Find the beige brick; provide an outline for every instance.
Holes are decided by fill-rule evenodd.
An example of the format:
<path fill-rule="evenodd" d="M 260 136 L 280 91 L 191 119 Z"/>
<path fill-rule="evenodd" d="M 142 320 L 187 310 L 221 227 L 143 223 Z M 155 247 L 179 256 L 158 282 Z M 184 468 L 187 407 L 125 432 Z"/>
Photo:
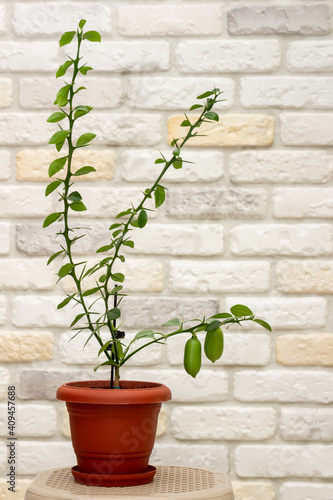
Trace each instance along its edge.
<path fill-rule="evenodd" d="M 20 479 L 16 480 L 15 488 L 14 492 L 8 490 L 8 486 L 7 479 L 0 479 L 0 500 L 23 500 L 27 489 L 31 485 L 32 480 L 26 479 Z"/>
<path fill-rule="evenodd" d="M 333 293 L 333 262 L 331 261 L 310 260 L 306 261 L 288 261 L 290 260 L 277 263 L 276 276 L 276 286 L 278 290 L 284 293 Z"/>
<path fill-rule="evenodd" d="M 12 79 L 8 78 L 0 78 L 0 108 L 5 108 L 10 107 L 13 102 L 13 83 Z"/>
<path fill-rule="evenodd" d="M 0 367 L 0 398 L 1 400 L 7 398 L 8 392 L 8 388 L 10 377 L 9 371 L 5 368 Z"/>
<path fill-rule="evenodd" d="M 274 119 L 271 115 L 257 114 L 230 114 L 221 116 L 219 123 L 204 123 L 200 128 L 200 134 L 205 134 L 205 136 L 192 138 L 187 144 L 190 146 L 268 146 L 272 144 L 274 136 Z M 169 143 L 175 138 L 184 137 L 188 128 L 180 127 L 180 123 L 185 119 L 182 115 L 177 115 L 169 118 L 168 123 L 168 141 Z M 191 120 L 192 124 L 198 117 L 192 115 Z"/>
<path fill-rule="evenodd" d="M 289 334 L 281 336 L 276 339 L 276 355 L 278 363 L 285 365 L 308 365 L 333 366 L 333 334 L 327 333 L 319 333 L 317 334 Z"/>
<path fill-rule="evenodd" d="M 244 482 L 236 481 L 232 483 L 234 494 L 234 500 L 275 500 L 275 496 L 274 487 L 272 483 L 264 482 Z"/>
<path fill-rule="evenodd" d="M 62 411 L 61 430 L 64 436 L 68 438 L 72 437 L 71 436 L 70 430 L 69 417 L 67 409 L 65 405 L 65 403 L 63 403 Z"/>
<path fill-rule="evenodd" d="M 157 430 L 156 433 L 157 437 L 159 437 L 165 434 L 167 426 L 167 416 L 165 408 L 162 407 L 160 413 L 159 413 Z"/>
<path fill-rule="evenodd" d="M 36 360 L 47 360 L 52 359 L 54 340 L 53 334 L 46 331 L 40 331 L 36 332 L 32 331 L 2 331 L 0 334 L 0 362 L 28 362 Z"/>
<path fill-rule="evenodd" d="M 17 181 L 49 181 L 48 168 L 51 162 L 56 159 L 59 155 L 51 149 L 29 149 L 19 151 L 16 156 L 16 163 L 17 167 L 16 174 Z M 76 179 L 80 180 L 89 181 L 109 180 L 114 177 L 115 171 L 116 154 L 113 150 L 100 149 L 85 151 L 76 151 L 73 161 L 73 171 L 87 165 L 93 166 L 97 171 L 85 176 L 81 176 Z M 63 177 L 59 173 L 58 177 Z"/>

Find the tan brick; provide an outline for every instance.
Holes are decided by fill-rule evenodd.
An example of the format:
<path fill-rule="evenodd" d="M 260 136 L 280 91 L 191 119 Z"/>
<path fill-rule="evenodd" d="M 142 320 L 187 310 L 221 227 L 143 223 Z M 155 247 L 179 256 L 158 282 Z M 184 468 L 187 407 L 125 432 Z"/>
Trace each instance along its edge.
<path fill-rule="evenodd" d="M 8 78 L 0 78 L 0 108 L 5 108 L 10 107 L 13 102 L 13 83 L 12 79 Z"/>
<path fill-rule="evenodd" d="M 244 482 L 236 481 L 232 483 L 234 494 L 234 500 L 273 500 L 277 497 L 275 497 L 274 487 L 272 483 L 264 482 Z"/>
<path fill-rule="evenodd" d="M 15 488 L 14 492 L 8 490 L 9 484 L 7 483 L 7 479 L 0 479 L 0 500 L 23 500 L 27 489 L 32 482 L 32 480 L 26 479 L 20 479 L 16 480 Z"/>
<path fill-rule="evenodd" d="M 28 362 L 36 360 L 47 360 L 52 359 L 54 342 L 54 338 L 52 333 L 44 331 L 32 332 L 34 331 L 2 331 L 0 334 L 0 362 Z"/>
<path fill-rule="evenodd" d="M 283 261 L 278 263 L 276 270 L 276 286 L 279 291 L 286 293 L 333 293 L 333 262 L 329 261 L 307 260 L 309 261 Z"/>
<path fill-rule="evenodd" d="M 189 140 L 188 146 L 267 146 L 272 144 L 274 136 L 274 117 L 262 114 L 227 114 L 220 117 L 219 123 L 204 123 L 200 128 L 200 134 L 205 134 L 205 136 L 196 137 Z M 188 128 L 179 127 L 185 116 L 179 115 L 169 117 L 168 124 L 168 140 L 169 144 L 174 138 L 184 137 Z M 192 124 L 199 116 L 191 116 Z"/>
<path fill-rule="evenodd" d="M 16 156 L 16 163 L 17 167 L 16 174 L 16 179 L 20 181 L 49 181 L 48 168 L 51 162 L 60 156 L 51 149 L 29 149 L 19 151 Z M 116 153 L 113 150 L 99 149 L 87 151 L 76 151 L 73 161 L 73 171 L 87 165 L 93 166 L 97 171 L 85 176 L 81 176 L 76 179 L 80 180 L 89 181 L 109 180 L 113 178 L 115 174 Z M 59 172 L 58 176 L 63 177 Z"/>
<path fill-rule="evenodd" d="M 317 334 L 289 334 L 281 336 L 276 339 L 276 354 L 277 362 L 284 365 L 308 365 L 333 366 L 333 334 L 327 333 L 319 333 Z"/>

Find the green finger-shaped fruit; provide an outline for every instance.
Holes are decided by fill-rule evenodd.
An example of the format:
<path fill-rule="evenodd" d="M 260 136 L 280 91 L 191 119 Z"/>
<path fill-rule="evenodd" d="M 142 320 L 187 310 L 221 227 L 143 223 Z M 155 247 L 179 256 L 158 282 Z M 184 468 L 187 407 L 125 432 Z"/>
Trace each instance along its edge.
<path fill-rule="evenodd" d="M 188 374 L 195 378 L 200 370 L 201 366 L 201 344 L 197 337 L 192 337 L 185 343 L 184 358 L 184 368 Z"/>
<path fill-rule="evenodd" d="M 224 346 L 224 342 L 223 333 L 221 329 L 222 328 L 218 328 L 207 332 L 204 344 L 204 348 L 205 354 L 210 361 L 214 362 L 219 359 L 222 355 Z"/>

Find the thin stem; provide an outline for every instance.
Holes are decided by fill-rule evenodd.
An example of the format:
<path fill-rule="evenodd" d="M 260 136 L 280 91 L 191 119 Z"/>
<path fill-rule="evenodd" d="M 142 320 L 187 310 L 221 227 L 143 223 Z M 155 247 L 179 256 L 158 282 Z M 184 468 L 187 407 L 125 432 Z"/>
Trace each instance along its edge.
<path fill-rule="evenodd" d="M 73 71 L 69 94 L 69 113 L 67 114 L 69 123 L 69 134 L 67 138 L 68 149 L 67 168 L 66 176 L 64 182 L 64 192 L 62 197 L 64 202 L 64 210 L 63 214 L 64 224 L 64 229 L 63 234 L 66 244 L 66 252 L 69 262 L 74 266 L 70 274 L 74 280 L 77 290 L 80 304 L 83 308 L 88 324 L 90 330 L 102 348 L 103 342 L 101 338 L 93 324 L 89 311 L 84 299 L 81 284 L 81 280 L 77 277 L 75 265 L 72 254 L 72 246 L 73 242 L 70 238 L 69 234 L 71 230 L 68 223 L 69 213 L 69 204 L 68 197 L 71 184 L 72 171 L 71 170 L 73 154 L 76 148 L 73 144 L 72 138 L 74 123 L 73 108 L 74 92 L 74 87 L 79 69 L 80 53 L 80 48 L 82 40 L 82 30 L 77 32 L 78 45 L 76 57 L 73 66 Z M 110 359 L 110 355 L 107 351 L 106 354 L 107 358 Z"/>

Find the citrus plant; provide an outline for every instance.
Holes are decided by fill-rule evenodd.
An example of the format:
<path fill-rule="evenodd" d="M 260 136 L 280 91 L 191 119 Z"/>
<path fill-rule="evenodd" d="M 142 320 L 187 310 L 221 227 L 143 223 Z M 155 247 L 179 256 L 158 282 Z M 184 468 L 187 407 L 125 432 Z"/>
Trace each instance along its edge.
<path fill-rule="evenodd" d="M 74 336 L 85 331 L 87 335 L 86 344 L 93 336 L 99 344 L 99 354 L 105 356 L 106 360 L 96 367 L 108 365 L 112 366 L 111 388 L 119 387 L 119 369 L 133 356 L 143 349 L 155 343 L 163 343 L 170 337 L 185 333 L 190 334 L 185 346 L 184 359 L 185 370 L 195 378 L 201 367 L 201 343 L 197 336 L 200 331 L 206 332 L 204 347 L 206 355 L 213 363 L 222 356 L 223 348 L 223 334 L 221 327 L 228 328 L 231 324 L 252 321 L 270 330 L 270 326 L 265 321 L 256 318 L 252 311 L 244 305 L 234 305 L 229 312 L 222 312 L 207 318 L 192 319 L 187 321 L 174 318 L 164 323 L 163 327 L 170 327 L 172 331 L 167 333 L 157 332 L 150 329 L 144 329 L 137 333 L 132 341 L 126 345 L 123 340 L 123 332 L 119 331 L 117 324 L 121 319 L 121 303 L 125 295 L 123 291 L 124 274 L 115 271 L 115 265 L 126 260 L 123 254 L 124 247 L 133 248 L 134 244 L 130 234 L 134 229 L 141 230 L 148 222 L 150 209 L 147 205 L 150 200 L 154 201 L 155 210 L 165 202 L 166 190 L 161 181 L 170 168 L 181 169 L 186 160 L 182 159 L 182 149 L 189 140 L 198 135 L 200 126 L 204 123 L 219 122 L 219 115 L 213 110 L 222 93 L 217 87 L 196 97 L 198 101 L 189 109 L 201 113 L 193 119 L 185 113 L 181 125 L 184 129 L 184 137 L 174 139 L 171 145 L 173 149 L 169 159 L 162 155 L 156 159 L 155 164 L 160 165 L 161 169 L 154 183 L 142 193 L 142 199 L 136 206 L 132 205 L 126 210 L 118 213 L 109 228 L 109 242 L 96 250 L 96 254 L 104 254 L 103 258 L 91 267 L 87 261 L 75 262 L 73 255 L 73 247 L 83 235 L 78 235 L 78 227 L 70 227 L 70 211 L 83 212 L 87 210 L 81 195 L 74 187 L 78 177 L 88 175 L 95 170 L 93 166 L 88 165 L 74 171 L 73 166 L 73 156 L 77 150 L 87 147 L 97 135 L 91 132 L 87 132 L 74 139 L 77 121 L 92 111 L 92 107 L 88 105 L 75 105 L 76 96 L 86 88 L 82 86 L 77 86 L 76 78 L 89 72 L 93 69 L 81 61 L 81 44 L 87 42 L 101 42 L 101 35 L 96 31 L 84 31 L 86 20 L 81 20 L 76 31 L 65 32 L 60 39 L 60 46 L 64 46 L 76 39 L 76 57 L 68 57 L 56 72 L 56 78 L 64 77 L 70 74 L 70 78 L 58 92 L 54 103 L 58 108 L 46 121 L 58 124 L 58 130 L 52 136 L 49 141 L 61 155 L 50 164 L 48 173 L 53 179 L 46 188 L 46 197 L 56 190 L 60 198 L 61 208 L 47 216 L 42 227 L 47 227 L 56 222 L 62 222 L 62 228 L 56 235 L 62 238 L 60 249 L 49 258 L 48 264 L 58 258 L 64 259 L 57 273 L 59 280 L 69 276 L 75 284 L 75 292 L 67 295 L 57 307 L 61 309 L 69 304 L 80 305 L 81 311 L 74 318 L 70 326 L 75 332 Z M 84 289 L 82 280 L 95 275 L 95 284 L 92 288 Z M 137 345 L 138 339 L 147 339 L 143 345 Z M 108 341 L 103 340 L 104 334 L 108 331 Z"/>

